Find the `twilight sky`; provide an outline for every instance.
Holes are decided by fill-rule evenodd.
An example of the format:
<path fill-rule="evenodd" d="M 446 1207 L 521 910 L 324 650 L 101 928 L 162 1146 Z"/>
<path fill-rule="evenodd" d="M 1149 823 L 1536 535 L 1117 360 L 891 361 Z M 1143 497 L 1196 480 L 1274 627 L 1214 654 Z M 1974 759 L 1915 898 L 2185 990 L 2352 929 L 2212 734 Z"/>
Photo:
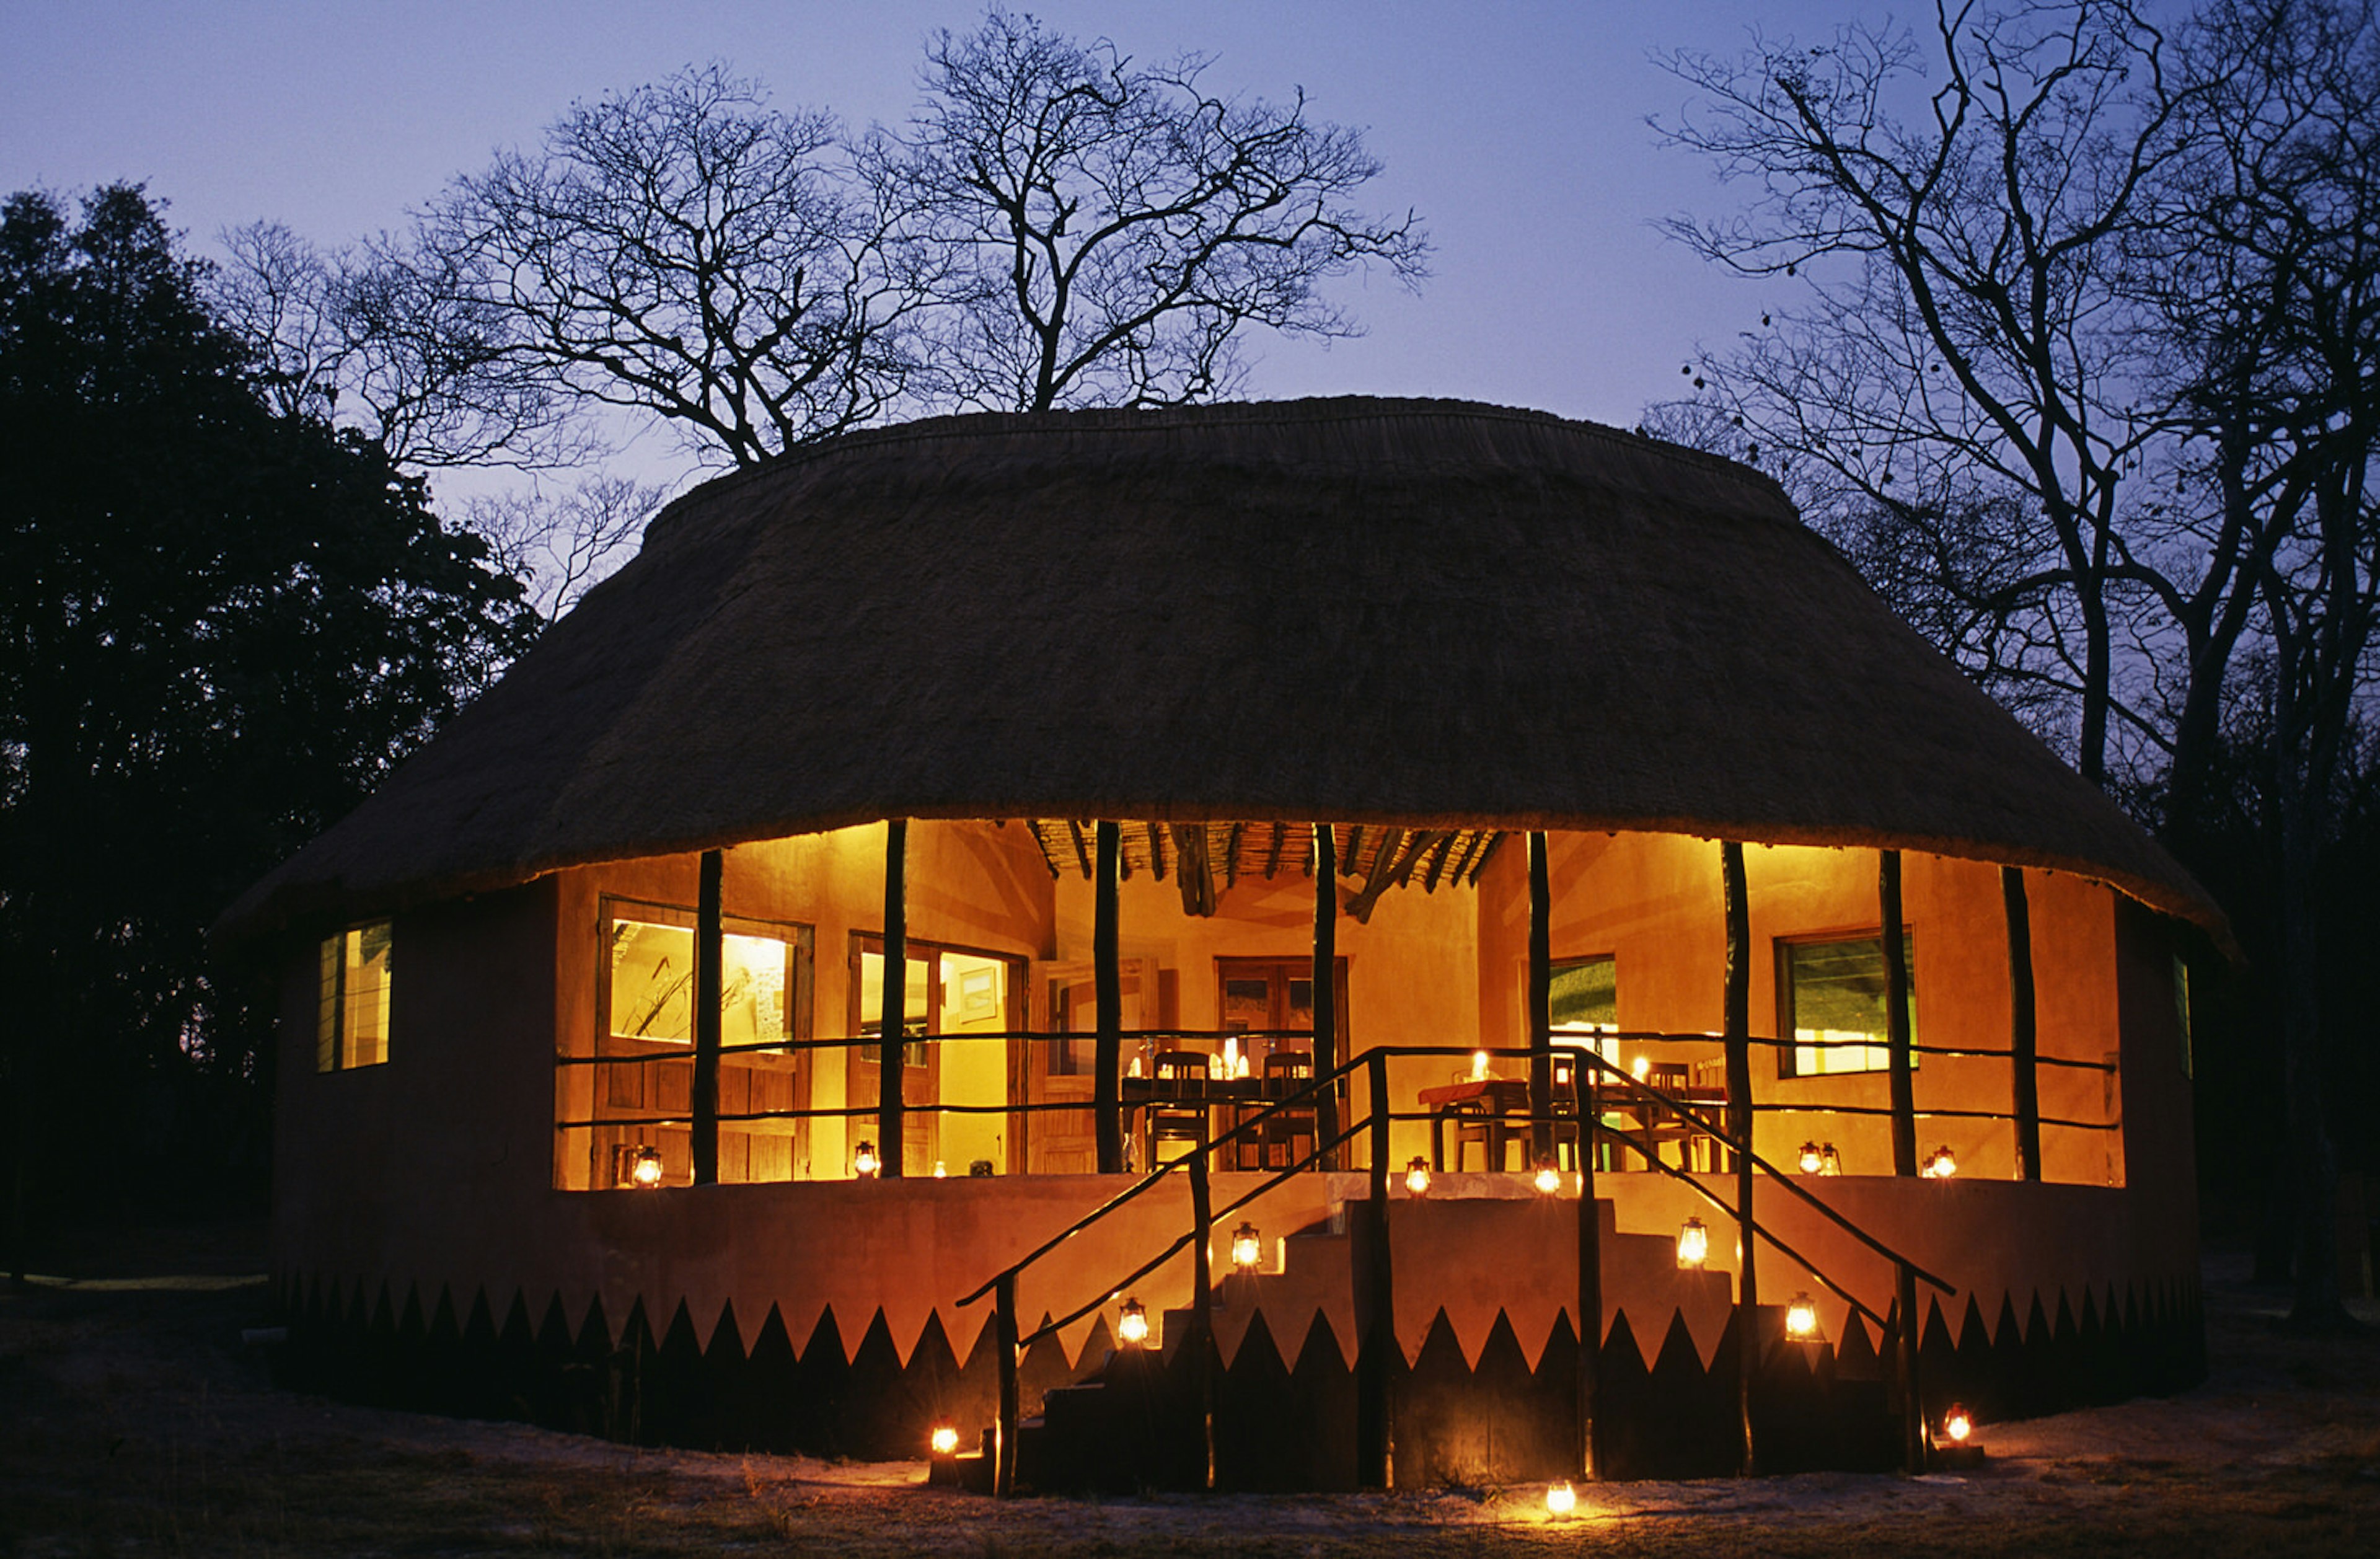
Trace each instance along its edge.
<path fill-rule="evenodd" d="M 1693 157 L 1658 148 L 1645 116 L 1676 116 L 1686 89 L 1650 63 L 1647 52 L 1679 45 L 1734 54 L 1759 24 L 1773 37 L 1815 41 L 1861 7 L 1860 0 L 1675 0 L 1668 5 L 1477 0 L 1220 0 L 1201 6 L 1050 0 L 1025 8 L 1063 32 L 1107 35 L 1143 60 L 1196 48 L 1217 56 L 1208 85 L 1277 100 L 1304 86 L 1318 117 L 1363 127 L 1387 171 L 1368 188 L 1374 207 L 1418 209 L 1436 239 L 1435 277 L 1416 298 L 1380 275 L 1340 292 L 1371 327 L 1366 337 L 1323 346 L 1253 337 L 1255 396 L 1364 393 L 1464 396 L 1632 426 L 1646 401 L 1673 393 L 1697 341 L 1719 346 L 1760 314 L 1760 290 L 1710 272 L 1653 228 L 1662 215 L 1718 210 L 1729 198 Z M 721 59 L 770 85 L 779 106 L 826 105 L 856 124 L 905 116 L 928 32 L 973 25 L 979 0 L 0 0 L 0 189 L 79 189 L 118 177 L 145 181 L 201 253 L 223 227 L 275 218 L 326 248 L 402 222 L 407 210 L 500 146 L 528 142 L 568 102 L 657 79 L 682 66 Z M 674 452 L 653 447 L 645 458 L 683 469 Z"/>

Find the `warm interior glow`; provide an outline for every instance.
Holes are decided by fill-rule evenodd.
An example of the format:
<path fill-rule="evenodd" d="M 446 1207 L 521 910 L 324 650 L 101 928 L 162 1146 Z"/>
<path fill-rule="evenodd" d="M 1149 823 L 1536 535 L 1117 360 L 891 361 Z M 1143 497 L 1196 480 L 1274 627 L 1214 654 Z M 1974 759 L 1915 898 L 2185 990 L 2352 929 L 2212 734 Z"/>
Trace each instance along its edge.
<path fill-rule="evenodd" d="M 1541 1194 L 1549 1196 L 1558 1193 L 1560 1184 L 1559 1173 L 1553 1164 L 1549 1163 L 1538 1166 L 1534 1178 L 1535 1188 Z"/>
<path fill-rule="evenodd" d="M 649 1145 L 640 1145 L 636 1153 L 631 1173 L 634 1183 L 640 1188 L 656 1188 L 662 1183 L 664 1172 L 662 1156 L 659 1149 Z"/>
<path fill-rule="evenodd" d="M 1798 1165 L 1801 1173 L 1812 1175 L 1823 1172 L 1825 1160 L 1819 1145 L 1814 1141 L 1803 1143 L 1799 1151 Z"/>
<path fill-rule="evenodd" d="M 872 1141 L 864 1140 L 858 1143 L 854 1155 L 853 1163 L 855 1174 L 861 1178 L 874 1178 L 880 1169 L 880 1161 Z"/>
<path fill-rule="evenodd" d="M 1243 1272 L 1253 1272 L 1260 1261 L 1260 1238 L 1258 1230 L 1251 1224 L 1243 1223 L 1233 1233 L 1231 1248 L 1231 1256 L 1233 1266 Z"/>
<path fill-rule="evenodd" d="M 1547 1509 L 1554 1517 L 1571 1515 L 1575 1508 L 1575 1490 L 1568 1480 L 1554 1482 L 1548 1488 L 1547 1495 Z"/>
<path fill-rule="evenodd" d="M 1148 1325 L 1145 1309 L 1135 1297 L 1123 1301 L 1117 1330 L 1118 1338 L 1124 1346 L 1137 1347 L 1146 1343 L 1148 1334 Z"/>
<path fill-rule="evenodd" d="M 1426 1196 L 1432 1183 L 1431 1173 L 1426 1159 L 1416 1156 L 1410 1161 L 1405 1180 L 1406 1187 L 1410 1195 L 1417 1198 Z"/>
<path fill-rule="evenodd" d="M 1696 1218 L 1689 1217 L 1682 1225 L 1677 1240 L 1677 1265 L 1682 1269 L 1700 1269 L 1706 1264 L 1708 1253 L 1708 1235 L 1706 1227 Z"/>
<path fill-rule="evenodd" d="M 1948 1411 L 1944 1420 L 1944 1433 L 1952 1443 L 1962 1444 L 1968 1441 L 1973 1431 L 1973 1426 L 1971 1416 L 1962 1405 L 1953 1404 Z"/>
<path fill-rule="evenodd" d="M 1794 1341 L 1812 1342 L 1821 1340 L 1816 1305 L 1806 1293 L 1798 1293 L 1786 1309 L 1784 1324 L 1787 1336 Z"/>
<path fill-rule="evenodd" d="M 948 1425 L 938 1425 L 932 1431 L 930 1443 L 933 1454 L 938 1456 L 947 1457 L 955 1455 L 959 1442 L 958 1432 L 954 1427 Z"/>
<path fill-rule="evenodd" d="M 1489 1076 L 1488 1066 L 1490 1061 L 1485 1050 L 1475 1052 L 1472 1066 L 1471 1077 L 1473 1080 L 1484 1080 Z"/>
<path fill-rule="evenodd" d="M 1949 1146 L 1945 1145 L 1937 1149 L 1927 1161 L 1924 1172 L 1928 1177 L 1948 1178 L 1954 1176 L 1957 1171 L 1956 1156 Z"/>

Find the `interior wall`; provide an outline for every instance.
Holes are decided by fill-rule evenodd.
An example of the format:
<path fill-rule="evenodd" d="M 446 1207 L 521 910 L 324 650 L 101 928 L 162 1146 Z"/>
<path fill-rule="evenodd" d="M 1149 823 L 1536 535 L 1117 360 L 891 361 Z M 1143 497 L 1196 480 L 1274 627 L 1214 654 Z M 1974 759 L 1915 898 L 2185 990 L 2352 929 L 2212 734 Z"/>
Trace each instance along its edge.
<path fill-rule="evenodd" d="M 1552 957 L 1615 956 L 1620 1029 L 1709 1037 L 1708 1041 L 1644 1047 L 1655 1059 L 1712 1065 L 1721 1057 L 1725 938 L 1718 843 L 1671 834 L 1554 833 L 1548 842 Z M 1928 1109 L 2013 1111 L 2008 946 L 1998 867 L 1904 851 L 1901 911 L 1912 949 L 1913 1029 L 1917 1043 L 1998 1053 L 1975 1056 L 1920 1056 L 1914 1078 L 1921 1162 L 1937 1147 L 1950 1147 L 1963 1176 L 2012 1178 L 2016 1169 L 2013 1123 L 1927 1115 Z M 1876 935 L 1880 924 L 1877 851 L 1748 844 L 1744 851 L 1751 944 L 1749 1021 L 1755 1039 L 1780 1037 L 1777 950 L 1780 941 Z M 2096 1062 L 2108 1060 L 2118 1036 L 2113 890 L 2072 876 L 2028 870 L 2040 1054 Z M 1888 1117 L 1818 1113 L 1838 1106 L 1888 1110 L 1889 1077 L 1883 1071 L 1786 1078 L 1776 1048 L 1756 1045 L 1752 1058 L 1755 1090 L 1760 1101 L 1811 1107 L 1812 1114 L 1764 1114 L 1755 1129 L 1755 1151 L 1774 1163 L 1790 1163 L 1805 1139 L 1833 1143 L 1847 1175 L 1893 1172 Z M 1515 840 L 1488 864 L 1479 892 L 1478 1003 L 1484 1039 L 1511 1046 L 1526 1044 L 1527 856 Z M 2122 1184 L 2122 1143 L 2115 1131 L 2044 1128 L 2046 1177 L 2085 1184 Z M 2046 1066 L 2039 1072 L 2043 1115 L 2095 1123 L 2118 1119 L 2116 1095 L 2105 1073 Z"/>

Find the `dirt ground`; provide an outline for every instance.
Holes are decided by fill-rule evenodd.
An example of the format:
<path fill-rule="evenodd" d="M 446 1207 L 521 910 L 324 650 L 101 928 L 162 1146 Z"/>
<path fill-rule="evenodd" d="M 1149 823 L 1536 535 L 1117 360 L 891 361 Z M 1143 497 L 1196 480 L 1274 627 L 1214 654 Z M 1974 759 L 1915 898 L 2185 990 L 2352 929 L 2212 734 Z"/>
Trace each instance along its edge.
<path fill-rule="evenodd" d="M 1816 1476 L 1587 1486 L 1572 1518 L 1549 1520 L 1541 1486 L 1342 1496 L 993 1501 L 922 1487 L 923 1466 L 637 1450 L 540 1430 L 366 1409 L 276 1391 L 241 1330 L 266 1319 L 258 1228 L 150 1233 L 59 1260 L 66 1275 L 0 1295 L 0 1556 L 177 1554 L 2049 1554 L 2161 1550 L 2178 1555 L 2380 1553 L 2380 1333 L 2346 1340 L 2300 1340 L 2277 1327 L 2285 1297 L 2244 1283 L 2244 1260 L 2209 1259 L 2211 1380 L 2183 1396 L 1982 1428 L 1988 1465 L 1964 1476 Z"/>

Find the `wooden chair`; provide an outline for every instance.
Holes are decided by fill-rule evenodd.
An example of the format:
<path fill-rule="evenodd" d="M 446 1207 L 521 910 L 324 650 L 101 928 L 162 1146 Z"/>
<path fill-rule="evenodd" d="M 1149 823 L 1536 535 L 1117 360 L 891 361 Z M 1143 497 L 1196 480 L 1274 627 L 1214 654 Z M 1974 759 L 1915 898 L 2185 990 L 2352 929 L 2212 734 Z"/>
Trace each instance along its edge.
<path fill-rule="evenodd" d="M 1158 1087 L 1147 1111 L 1148 1168 L 1154 1169 L 1166 1161 L 1161 1152 L 1166 1143 L 1186 1144 L 1190 1151 L 1204 1151 L 1209 1140 L 1209 1105 L 1205 1094 L 1209 1059 L 1200 1052 L 1160 1052 L 1154 1058 L 1152 1074 Z"/>
<path fill-rule="evenodd" d="M 1318 1113 L 1311 1099 L 1302 1103 L 1276 1110 L 1257 1127 L 1257 1167 L 1268 1170 L 1285 1169 L 1315 1151 L 1318 1139 Z M 1300 1051 L 1277 1051 L 1263 1058 L 1266 1100 L 1252 1108 L 1259 1110 L 1314 1078 L 1312 1054 Z"/>

